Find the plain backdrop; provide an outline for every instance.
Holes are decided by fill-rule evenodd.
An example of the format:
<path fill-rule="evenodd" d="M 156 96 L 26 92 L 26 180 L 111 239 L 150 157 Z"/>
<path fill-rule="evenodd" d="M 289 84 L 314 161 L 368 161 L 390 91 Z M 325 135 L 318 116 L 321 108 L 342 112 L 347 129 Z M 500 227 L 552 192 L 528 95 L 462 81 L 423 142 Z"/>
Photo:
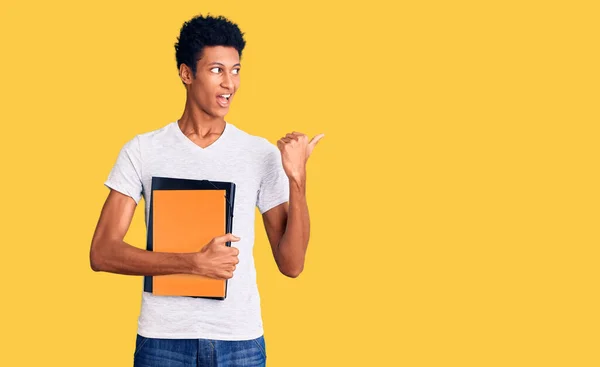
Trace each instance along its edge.
<path fill-rule="evenodd" d="M 1 256 L 2 349 L 0 366 L 132 366 L 143 278 L 92 272 L 88 257 L 91 238 L 108 190 L 103 185 L 122 145 L 137 134 L 162 127 L 181 116 L 186 98 L 175 64 L 174 44 L 182 23 L 197 14 L 226 15 L 246 33 L 247 46 L 242 58 L 241 88 L 226 119 L 249 133 L 265 137 L 273 143 L 290 131 L 325 135 L 309 160 L 307 193 L 312 229 L 305 271 L 297 280 L 279 275 L 257 210 L 255 253 L 269 367 L 320 366 L 599 366 L 599 327 L 599 148 L 598 4 L 590 1 L 410 1 L 329 2 L 308 0 L 299 2 L 270 1 L 86 2 L 3 1 L 0 7 L 0 58 Z M 125 241 L 141 248 L 145 246 L 144 214 L 140 205 Z"/>

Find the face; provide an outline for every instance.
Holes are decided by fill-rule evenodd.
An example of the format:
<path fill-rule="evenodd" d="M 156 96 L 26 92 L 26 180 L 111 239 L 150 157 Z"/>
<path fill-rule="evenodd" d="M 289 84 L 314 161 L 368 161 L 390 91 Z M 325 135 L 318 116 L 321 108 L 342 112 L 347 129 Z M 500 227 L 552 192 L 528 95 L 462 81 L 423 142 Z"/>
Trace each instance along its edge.
<path fill-rule="evenodd" d="M 214 46 L 204 47 L 202 57 L 197 63 L 197 69 L 195 79 L 191 73 L 191 70 L 184 65 L 181 65 L 180 73 L 182 78 L 188 89 L 188 98 L 191 98 L 193 103 L 199 106 L 208 115 L 214 117 L 224 117 L 229 110 L 229 107 L 240 85 L 240 78 L 239 74 L 241 66 L 238 52 L 234 47 Z"/>

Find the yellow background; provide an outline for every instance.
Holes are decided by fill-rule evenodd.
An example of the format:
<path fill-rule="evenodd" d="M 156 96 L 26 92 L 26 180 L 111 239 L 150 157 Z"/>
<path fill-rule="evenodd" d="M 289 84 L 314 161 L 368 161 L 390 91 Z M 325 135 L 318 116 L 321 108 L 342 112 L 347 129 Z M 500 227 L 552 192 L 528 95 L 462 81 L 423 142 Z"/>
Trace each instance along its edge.
<path fill-rule="evenodd" d="M 599 106 L 598 7 L 591 1 L 453 1 L 372 2 L 361 3 L 316 1 L 288 2 L 149 2 L 3 2 L 0 6 L 1 68 L 1 191 L 2 366 L 131 366 L 143 279 L 91 271 L 88 260 L 90 240 L 108 190 L 103 185 L 122 145 L 136 134 L 159 128 L 182 115 L 185 93 L 177 75 L 173 46 L 182 23 L 198 13 L 222 14 L 237 22 L 246 35 L 241 89 L 226 120 L 273 142 L 293 129 L 312 135 L 327 133 L 308 162 L 308 193 L 312 230 L 305 272 L 296 280 L 278 275 L 259 216 L 255 252 L 262 301 L 269 366 L 600 366 L 599 274 Z M 137 247 L 145 247 L 143 212 L 139 207 L 126 240 Z"/>

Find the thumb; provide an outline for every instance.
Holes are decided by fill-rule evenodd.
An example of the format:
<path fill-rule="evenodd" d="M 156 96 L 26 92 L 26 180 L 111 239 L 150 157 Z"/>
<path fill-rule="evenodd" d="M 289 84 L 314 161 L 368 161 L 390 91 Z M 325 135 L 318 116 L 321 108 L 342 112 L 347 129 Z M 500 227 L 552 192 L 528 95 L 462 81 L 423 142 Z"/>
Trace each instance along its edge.
<path fill-rule="evenodd" d="M 322 134 L 317 135 L 311 139 L 311 140 L 308 145 L 308 155 L 309 157 L 318 142 L 326 135 L 322 133 Z"/>
<path fill-rule="evenodd" d="M 213 242 L 219 244 L 223 244 L 227 242 L 236 242 L 240 240 L 240 238 L 230 233 L 227 233 L 227 234 L 213 238 Z"/>
<path fill-rule="evenodd" d="M 312 140 L 308 143 L 313 147 L 316 146 L 316 145 L 320 139 L 321 140 L 325 135 L 326 134 L 322 133 L 318 135 L 317 135 L 311 139 Z"/>

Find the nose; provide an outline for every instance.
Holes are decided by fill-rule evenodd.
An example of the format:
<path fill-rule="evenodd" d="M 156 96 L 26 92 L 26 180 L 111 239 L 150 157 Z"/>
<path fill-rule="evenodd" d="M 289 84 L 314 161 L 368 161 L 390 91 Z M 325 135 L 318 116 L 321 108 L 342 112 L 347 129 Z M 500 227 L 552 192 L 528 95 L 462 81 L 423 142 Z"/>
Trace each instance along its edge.
<path fill-rule="evenodd" d="M 233 91 L 234 85 L 232 77 L 229 73 L 223 73 L 224 76 L 223 77 L 221 85 L 222 87 L 227 89 L 229 91 Z"/>

